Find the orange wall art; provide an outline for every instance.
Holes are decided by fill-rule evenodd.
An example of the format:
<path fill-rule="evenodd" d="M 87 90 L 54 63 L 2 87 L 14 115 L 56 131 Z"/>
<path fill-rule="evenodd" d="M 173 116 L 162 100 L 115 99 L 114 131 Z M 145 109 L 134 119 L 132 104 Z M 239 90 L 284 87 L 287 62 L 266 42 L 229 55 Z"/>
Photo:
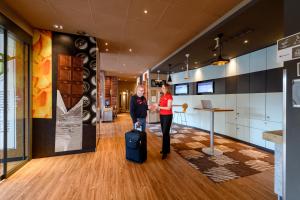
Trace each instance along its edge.
<path fill-rule="evenodd" d="M 33 41 L 33 61 L 32 84 L 32 110 L 33 118 L 52 118 L 52 35 L 51 31 L 38 30 L 34 30 Z"/>

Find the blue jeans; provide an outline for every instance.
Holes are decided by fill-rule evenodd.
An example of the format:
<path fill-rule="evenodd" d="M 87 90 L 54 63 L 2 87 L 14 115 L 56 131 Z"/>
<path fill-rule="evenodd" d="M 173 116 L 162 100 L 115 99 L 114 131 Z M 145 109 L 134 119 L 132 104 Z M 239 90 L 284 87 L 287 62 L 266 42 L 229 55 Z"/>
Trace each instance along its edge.
<path fill-rule="evenodd" d="M 146 124 L 146 118 L 137 118 L 137 122 L 139 122 L 140 123 L 142 127 L 142 131 L 145 132 Z M 135 124 L 133 124 L 133 128 L 135 129 Z"/>

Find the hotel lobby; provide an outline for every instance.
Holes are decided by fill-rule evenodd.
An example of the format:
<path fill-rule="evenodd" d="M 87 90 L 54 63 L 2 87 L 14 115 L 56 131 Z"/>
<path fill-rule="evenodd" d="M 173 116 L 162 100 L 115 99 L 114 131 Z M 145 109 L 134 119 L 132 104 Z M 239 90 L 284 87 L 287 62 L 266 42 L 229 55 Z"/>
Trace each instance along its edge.
<path fill-rule="evenodd" d="M 298 200 L 300 193 L 300 160 L 298 154 L 300 150 L 300 60 L 300 26 L 296 19 L 300 19 L 300 2 L 293 0 L 186 0 L 111 0 L 71 0 L 2 0 L 0 6 L 0 200 L 31 199 L 175 199 Z"/>

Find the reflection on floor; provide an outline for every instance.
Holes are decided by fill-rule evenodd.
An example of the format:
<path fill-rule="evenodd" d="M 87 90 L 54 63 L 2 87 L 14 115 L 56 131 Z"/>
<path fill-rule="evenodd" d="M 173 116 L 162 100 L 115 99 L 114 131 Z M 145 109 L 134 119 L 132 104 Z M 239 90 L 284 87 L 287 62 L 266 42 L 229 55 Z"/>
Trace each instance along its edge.
<path fill-rule="evenodd" d="M 222 199 L 239 200 L 262 199 L 267 200 L 276 199 L 273 189 L 273 170 L 268 170 L 258 174 L 229 181 L 224 183 L 216 184 L 211 181 L 192 167 L 179 155 L 173 150 L 166 160 L 161 160 L 161 156 L 159 152 L 161 148 L 161 139 L 151 134 L 148 134 L 148 160 L 142 164 L 137 164 L 130 162 L 125 159 L 125 148 L 124 133 L 132 128 L 132 124 L 129 115 L 119 115 L 116 121 L 112 123 L 104 123 L 100 125 L 101 133 L 96 153 L 89 153 L 38 159 L 32 160 L 16 173 L 5 181 L 0 184 L 0 200 L 13 199 L 45 199 L 49 200 L 78 199 L 82 199 L 86 200 L 93 199 L 160 199 L 210 199 L 215 200 Z"/>
<path fill-rule="evenodd" d="M 9 171 L 13 169 L 19 164 L 24 161 L 15 161 L 13 162 L 8 162 L 7 165 L 7 171 Z M 2 175 L 3 171 L 3 165 L 4 164 L 0 163 L 0 175 Z"/>
<path fill-rule="evenodd" d="M 210 137 L 208 133 L 193 128 L 177 125 L 173 125 L 173 134 L 171 134 L 171 145 L 175 151 L 188 161 L 190 165 L 198 170 L 212 180 L 217 183 L 223 182 L 239 178 L 256 174 L 274 168 L 274 157 L 272 154 L 253 147 L 252 146 L 219 136 L 215 136 L 214 141 L 216 148 L 223 152 L 223 155 L 217 156 L 209 156 L 202 152 L 202 148 L 209 147 L 210 145 Z M 159 136 L 161 136 L 161 128 L 159 124 L 148 124 L 149 132 Z"/>

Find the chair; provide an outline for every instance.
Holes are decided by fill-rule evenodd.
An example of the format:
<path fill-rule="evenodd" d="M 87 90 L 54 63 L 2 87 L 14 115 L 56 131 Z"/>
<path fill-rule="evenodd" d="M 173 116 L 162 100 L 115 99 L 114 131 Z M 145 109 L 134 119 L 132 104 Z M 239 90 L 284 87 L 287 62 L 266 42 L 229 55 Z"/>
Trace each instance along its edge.
<path fill-rule="evenodd" d="M 179 116 L 180 118 L 180 124 L 183 124 L 183 121 L 187 127 L 186 113 L 188 106 L 188 105 L 189 104 L 185 103 L 180 107 L 182 107 L 182 111 L 174 111 L 174 112 L 176 115 L 176 120 L 178 124 L 179 122 Z"/>

